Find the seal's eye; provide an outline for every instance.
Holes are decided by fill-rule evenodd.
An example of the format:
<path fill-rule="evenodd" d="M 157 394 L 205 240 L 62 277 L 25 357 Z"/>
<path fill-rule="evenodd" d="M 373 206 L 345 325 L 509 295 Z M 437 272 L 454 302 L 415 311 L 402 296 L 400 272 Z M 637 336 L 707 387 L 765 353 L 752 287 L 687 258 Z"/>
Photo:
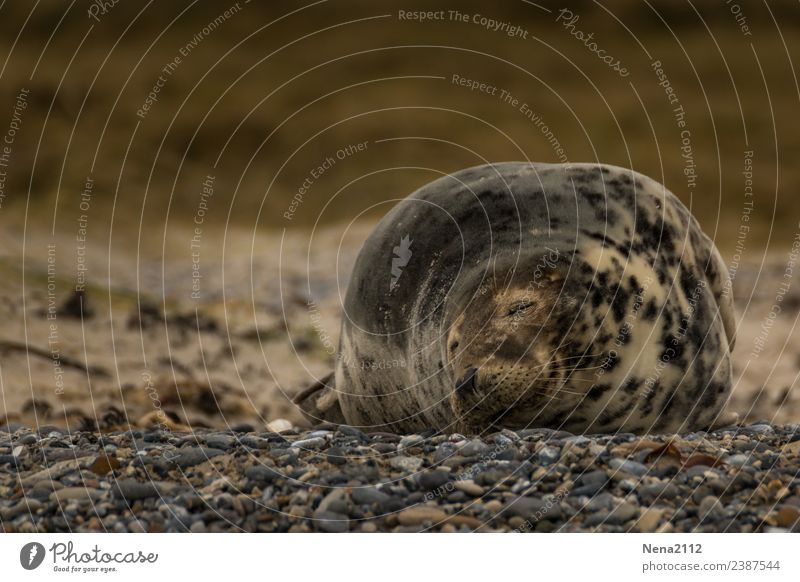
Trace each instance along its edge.
<path fill-rule="evenodd" d="M 516 303 L 510 307 L 506 315 L 508 317 L 521 314 L 533 306 L 533 303 L 529 301 L 522 301 L 517 303 Z"/>

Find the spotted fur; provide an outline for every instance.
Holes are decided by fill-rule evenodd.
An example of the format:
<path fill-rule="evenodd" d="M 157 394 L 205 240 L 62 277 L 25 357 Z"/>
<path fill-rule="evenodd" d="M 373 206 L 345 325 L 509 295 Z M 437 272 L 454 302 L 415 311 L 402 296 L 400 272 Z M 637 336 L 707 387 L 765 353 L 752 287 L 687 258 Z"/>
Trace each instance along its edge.
<path fill-rule="evenodd" d="M 434 181 L 402 201 L 379 223 L 359 254 L 347 292 L 335 379 L 337 411 L 349 424 L 405 432 L 430 428 L 479 432 L 498 426 L 560 428 L 576 432 L 675 431 L 706 427 L 715 420 L 730 391 L 734 321 L 727 269 L 713 244 L 683 204 L 662 185 L 636 172 L 608 165 L 505 163 L 469 168 Z M 405 236 L 413 240 L 412 253 L 396 285 L 391 286 L 393 250 Z M 374 363 L 403 361 L 406 365 L 378 366 Z"/>

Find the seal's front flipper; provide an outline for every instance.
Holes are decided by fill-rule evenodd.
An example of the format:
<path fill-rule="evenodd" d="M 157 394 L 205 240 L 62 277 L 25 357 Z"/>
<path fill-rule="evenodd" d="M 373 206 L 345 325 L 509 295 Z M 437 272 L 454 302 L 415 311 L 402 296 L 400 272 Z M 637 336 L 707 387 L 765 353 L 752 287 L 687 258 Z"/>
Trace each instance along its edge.
<path fill-rule="evenodd" d="M 334 372 L 332 372 L 301 392 L 293 398 L 293 403 L 299 406 L 304 416 L 313 424 L 327 422 L 345 425 L 346 421 L 342 412 L 335 386 Z"/>

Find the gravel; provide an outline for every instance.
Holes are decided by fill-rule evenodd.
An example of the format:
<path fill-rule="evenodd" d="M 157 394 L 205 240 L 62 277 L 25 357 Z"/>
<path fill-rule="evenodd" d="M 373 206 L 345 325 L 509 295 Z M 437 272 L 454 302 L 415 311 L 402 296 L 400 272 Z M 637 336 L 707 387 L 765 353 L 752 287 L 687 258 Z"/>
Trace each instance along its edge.
<path fill-rule="evenodd" d="M 758 423 L 684 435 L 578 435 L 543 429 L 509 430 L 478 436 L 426 433 L 411 436 L 364 432 L 356 427 L 323 425 L 312 430 L 294 428 L 278 433 L 243 425 L 228 431 L 199 430 L 192 434 L 140 429 L 101 434 L 93 432 L 66 433 L 49 426 L 39 430 L 9 424 L 0 434 L 0 531 L 11 532 L 188 532 L 252 531 L 257 532 L 520 531 L 800 532 L 800 435 L 797 425 Z"/>

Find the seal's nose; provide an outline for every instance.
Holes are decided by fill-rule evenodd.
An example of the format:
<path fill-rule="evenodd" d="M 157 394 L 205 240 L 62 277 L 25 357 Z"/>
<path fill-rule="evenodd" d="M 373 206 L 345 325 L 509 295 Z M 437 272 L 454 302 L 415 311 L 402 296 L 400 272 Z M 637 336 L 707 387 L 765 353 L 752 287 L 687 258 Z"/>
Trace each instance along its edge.
<path fill-rule="evenodd" d="M 475 382 L 476 378 L 477 368 L 468 368 L 463 376 L 456 383 L 456 393 L 460 396 L 468 395 L 475 392 L 476 388 Z"/>

